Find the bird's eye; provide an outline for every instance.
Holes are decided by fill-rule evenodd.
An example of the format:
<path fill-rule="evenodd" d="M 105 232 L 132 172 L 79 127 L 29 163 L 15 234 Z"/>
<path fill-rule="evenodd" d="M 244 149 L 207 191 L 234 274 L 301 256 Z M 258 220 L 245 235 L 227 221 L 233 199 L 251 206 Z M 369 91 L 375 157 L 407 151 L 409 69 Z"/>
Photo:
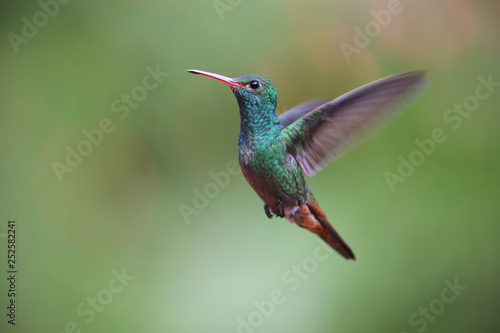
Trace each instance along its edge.
<path fill-rule="evenodd" d="M 249 87 L 254 90 L 258 89 L 259 87 L 260 89 L 260 83 L 258 81 L 254 80 L 249 83 Z"/>

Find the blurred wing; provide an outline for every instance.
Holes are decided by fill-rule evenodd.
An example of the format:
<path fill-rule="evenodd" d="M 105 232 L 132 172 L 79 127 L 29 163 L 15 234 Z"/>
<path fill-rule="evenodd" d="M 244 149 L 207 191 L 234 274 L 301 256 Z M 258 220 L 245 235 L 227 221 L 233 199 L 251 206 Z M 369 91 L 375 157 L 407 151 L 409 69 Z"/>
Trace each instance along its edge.
<path fill-rule="evenodd" d="M 298 119 L 302 117 L 306 114 L 323 104 L 324 104 L 330 101 L 330 99 L 314 99 L 316 100 L 311 100 L 298 105 L 288 110 L 284 113 L 277 116 L 280 120 L 283 127 L 286 127 Z"/>
<path fill-rule="evenodd" d="M 375 81 L 345 94 L 329 102 L 318 107 L 294 122 L 283 130 L 282 134 L 289 150 L 295 157 L 308 177 L 312 177 L 315 173 L 321 170 L 330 160 L 338 157 L 354 146 L 356 142 L 368 135 L 369 130 L 394 114 L 422 89 L 426 82 L 424 71 L 397 74 Z"/>

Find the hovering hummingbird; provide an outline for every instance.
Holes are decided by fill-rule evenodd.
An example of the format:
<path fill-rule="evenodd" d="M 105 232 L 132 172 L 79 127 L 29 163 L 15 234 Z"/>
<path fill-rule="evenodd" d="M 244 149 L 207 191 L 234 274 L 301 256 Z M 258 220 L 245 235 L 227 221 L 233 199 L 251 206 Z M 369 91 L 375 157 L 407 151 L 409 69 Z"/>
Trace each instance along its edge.
<path fill-rule="evenodd" d="M 278 116 L 275 114 L 277 103 L 277 91 L 269 80 L 259 75 L 249 75 L 233 78 L 198 70 L 188 70 L 187 72 L 212 78 L 229 86 L 237 99 L 240 115 L 240 129 L 238 145 L 239 161 L 244 177 L 263 201 L 266 215 L 271 218 L 274 214 L 316 234 L 347 259 L 355 259 L 353 252 L 331 225 L 306 184 L 305 176 L 312 177 L 331 160 L 337 158 L 354 145 L 356 140 L 366 136 L 366 131 L 396 111 L 397 107 L 423 84 L 425 75 L 423 71 L 408 72 L 387 77 L 370 83 L 345 94 L 333 100 L 312 100 L 299 105 Z"/>

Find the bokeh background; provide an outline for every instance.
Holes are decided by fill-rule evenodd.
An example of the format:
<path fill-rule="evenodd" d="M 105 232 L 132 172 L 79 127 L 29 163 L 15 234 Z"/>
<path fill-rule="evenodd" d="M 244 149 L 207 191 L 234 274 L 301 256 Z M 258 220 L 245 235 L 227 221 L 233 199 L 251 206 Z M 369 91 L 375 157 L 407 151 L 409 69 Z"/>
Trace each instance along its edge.
<path fill-rule="evenodd" d="M 491 87 L 490 95 L 465 116 L 449 124 L 442 118 L 455 103 L 471 102 L 482 77 L 500 82 L 499 3 L 492 1 L 403 1 L 384 25 L 374 23 L 373 13 L 393 8 L 395 1 L 134 1 L 130 0 L 42 2 L 2 2 L 0 12 L 0 189 L 0 291 L 2 332 L 425 332 L 498 332 L 500 326 L 499 157 L 500 86 Z M 236 158 L 239 117 L 236 103 L 229 89 L 220 83 L 185 73 L 191 67 L 234 77 L 252 73 L 264 75 L 272 81 L 279 92 L 279 113 L 307 99 L 337 96 L 370 81 L 402 71 L 427 69 L 432 87 L 389 126 L 308 181 L 329 219 L 358 256 L 355 263 L 323 251 L 315 236 L 283 220 L 267 220 L 260 201 L 239 172 L 228 172 Z M 400 161 L 418 149 L 414 141 L 428 139 L 435 128 L 442 128 L 447 138 L 392 191 L 383 174 L 397 171 Z M 7 325 L 7 220 L 17 220 L 17 325 Z M 54 162 L 66 164 L 67 147 L 90 152 L 57 179 Z M 108 131 L 89 148 L 82 132 L 97 129 L 104 122 Z M 145 91 L 143 80 L 152 71 L 159 71 L 155 87 Z M 363 47 L 346 57 L 340 45 L 354 45 L 356 37 Z M 269 306 L 272 292 L 281 293 L 281 303 Z M 367 39 L 355 35 L 366 28 L 373 29 Z M 453 293 L 446 283 L 465 285 Z M 211 173 L 220 174 L 222 185 L 216 185 Z M 125 99 L 133 93 L 137 101 L 126 105 Z M 204 200 L 198 193 L 209 192 Z"/>

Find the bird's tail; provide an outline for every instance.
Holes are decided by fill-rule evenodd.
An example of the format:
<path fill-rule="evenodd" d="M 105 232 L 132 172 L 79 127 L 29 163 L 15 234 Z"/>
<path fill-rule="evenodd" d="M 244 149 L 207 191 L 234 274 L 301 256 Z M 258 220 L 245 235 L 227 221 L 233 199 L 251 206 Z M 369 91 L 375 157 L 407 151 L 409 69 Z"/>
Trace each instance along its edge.
<path fill-rule="evenodd" d="M 300 226 L 316 234 L 320 237 L 335 250 L 347 259 L 351 259 L 355 260 L 355 256 L 350 248 L 330 224 L 321 208 L 317 205 L 312 203 L 308 203 L 299 205 L 299 210 L 294 222 Z"/>

